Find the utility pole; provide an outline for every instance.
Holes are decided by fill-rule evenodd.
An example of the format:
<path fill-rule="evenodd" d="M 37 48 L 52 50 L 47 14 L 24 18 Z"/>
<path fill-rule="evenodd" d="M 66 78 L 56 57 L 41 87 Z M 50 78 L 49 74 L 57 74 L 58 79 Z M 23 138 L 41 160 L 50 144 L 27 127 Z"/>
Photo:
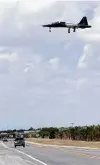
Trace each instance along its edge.
<path fill-rule="evenodd" d="M 73 128 L 73 125 L 76 123 L 70 123 Z"/>

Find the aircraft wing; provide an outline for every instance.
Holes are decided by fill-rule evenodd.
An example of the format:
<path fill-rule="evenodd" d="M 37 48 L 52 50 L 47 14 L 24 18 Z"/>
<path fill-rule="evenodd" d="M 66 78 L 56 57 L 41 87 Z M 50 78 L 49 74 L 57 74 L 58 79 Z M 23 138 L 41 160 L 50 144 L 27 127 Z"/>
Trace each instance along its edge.
<path fill-rule="evenodd" d="M 69 28 L 78 28 L 78 25 L 70 24 L 71 23 L 66 23 L 66 27 Z"/>

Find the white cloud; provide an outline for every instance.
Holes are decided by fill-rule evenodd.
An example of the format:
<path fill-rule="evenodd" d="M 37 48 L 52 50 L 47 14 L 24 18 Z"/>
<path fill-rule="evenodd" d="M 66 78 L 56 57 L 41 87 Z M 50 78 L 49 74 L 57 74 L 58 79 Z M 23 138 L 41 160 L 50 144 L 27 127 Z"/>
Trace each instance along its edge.
<path fill-rule="evenodd" d="M 90 61 L 93 55 L 93 51 L 91 46 L 92 45 L 88 44 L 84 46 L 84 49 L 83 54 L 80 58 L 78 63 L 78 67 L 80 68 L 84 68 L 83 69 L 88 67 Z"/>
<path fill-rule="evenodd" d="M 100 25 L 100 2 L 98 6 L 98 8 L 97 6 L 94 10 L 94 15 L 91 21 L 89 21 L 89 24 L 93 27 L 90 29 L 88 29 L 83 32 L 84 33 L 79 33 L 80 37 L 86 41 L 87 42 L 96 44 L 94 43 L 99 42 L 100 42 L 100 27 L 99 29 Z"/>
<path fill-rule="evenodd" d="M 32 69 L 33 70 L 35 66 L 31 63 L 27 63 L 25 68 L 24 71 L 24 72 L 28 72 Z"/>
<path fill-rule="evenodd" d="M 58 69 L 60 64 L 60 59 L 57 57 L 54 58 L 49 60 L 49 62 L 51 65 L 53 69 Z"/>
<path fill-rule="evenodd" d="M 13 71 L 11 70 L 13 69 L 11 69 L 18 60 L 18 56 L 17 53 L 13 52 L 11 53 L 7 52 L 9 53 L 0 53 L 0 73 L 3 74 L 7 74 Z M 1 50 L 3 50 L 2 48 Z"/>
<path fill-rule="evenodd" d="M 38 11 L 43 9 L 44 8 L 48 7 L 48 6 L 56 1 L 57 0 L 47 0 L 49 1 L 45 0 L 40 1 L 42 0 L 33 0 L 35 1 L 30 0 L 26 1 L 22 0 L 21 1 L 20 0 L 18 4 L 19 6 L 20 12 L 23 14 L 30 14 L 34 12 L 38 12 Z M 23 12 L 22 10 L 23 7 Z"/>
<path fill-rule="evenodd" d="M 87 79 L 85 78 L 80 78 L 77 82 L 77 89 L 79 90 L 86 85 Z"/>
<path fill-rule="evenodd" d="M 18 57 L 16 53 L 10 53 L 12 54 L 8 53 L 10 54 L 0 54 L 0 60 L 7 60 L 11 62 L 15 61 L 19 58 Z"/>

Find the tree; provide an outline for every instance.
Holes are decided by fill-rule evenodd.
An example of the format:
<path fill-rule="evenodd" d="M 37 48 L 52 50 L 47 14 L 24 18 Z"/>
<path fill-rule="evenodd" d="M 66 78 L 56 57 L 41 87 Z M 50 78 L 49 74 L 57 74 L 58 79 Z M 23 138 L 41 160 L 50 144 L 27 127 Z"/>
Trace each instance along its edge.
<path fill-rule="evenodd" d="M 30 126 L 29 131 L 33 131 L 35 130 L 31 127 Z"/>
<path fill-rule="evenodd" d="M 45 137 L 49 137 L 51 139 L 55 138 L 57 133 L 59 132 L 59 129 L 57 128 L 51 127 L 49 128 L 42 128 L 40 131 L 40 137 L 44 138 Z"/>

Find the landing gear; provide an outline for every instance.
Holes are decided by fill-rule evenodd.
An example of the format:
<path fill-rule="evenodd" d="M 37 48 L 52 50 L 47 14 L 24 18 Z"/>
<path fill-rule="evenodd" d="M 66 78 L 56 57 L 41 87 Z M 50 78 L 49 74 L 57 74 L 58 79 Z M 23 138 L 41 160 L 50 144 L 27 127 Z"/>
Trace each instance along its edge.
<path fill-rule="evenodd" d="M 51 32 L 51 28 L 49 28 L 49 32 Z"/>
<path fill-rule="evenodd" d="M 68 28 L 68 33 L 70 33 L 70 28 Z"/>
<path fill-rule="evenodd" d="M 73 28 L 73 32 L 76 32 L 76 28 Z"/>
<path fill-rule="evenodd" d="M 25 149 L 25 144 L 23 146 Z"/>

